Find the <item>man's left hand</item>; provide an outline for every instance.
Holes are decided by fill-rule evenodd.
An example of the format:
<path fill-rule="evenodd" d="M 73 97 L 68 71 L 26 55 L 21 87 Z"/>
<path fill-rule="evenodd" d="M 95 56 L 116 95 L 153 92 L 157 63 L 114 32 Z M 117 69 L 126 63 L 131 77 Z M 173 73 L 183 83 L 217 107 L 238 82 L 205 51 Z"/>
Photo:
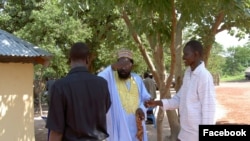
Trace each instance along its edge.
<path fill-rule="evenodd" d="M 136 115 L 138 115 L 140 119 L 140 120 L 144 120 L 145 119 L 145 115 L 142 109 L 140 108 L 139 107 L 136 111 Z"/>

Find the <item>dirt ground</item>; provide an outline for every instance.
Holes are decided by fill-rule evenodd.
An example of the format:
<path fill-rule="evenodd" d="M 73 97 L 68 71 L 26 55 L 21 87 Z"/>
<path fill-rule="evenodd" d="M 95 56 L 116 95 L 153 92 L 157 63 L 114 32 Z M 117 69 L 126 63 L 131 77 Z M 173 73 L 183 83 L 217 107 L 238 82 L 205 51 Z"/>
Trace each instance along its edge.
<path fill-rule="evenodd" d="M 239 82 L 232 82 L 220 83 L 220 85 L 216 87 L 217 108 L 217 124 L 250 124 L 250 92 L 250 81 L 244 81 L 246 80 Z M 45 122 L 37 113 L 34 119 L 35 129 L 35 137 L 36 141 L 47 141 L 47 130 L 45 127 Z M 147 125 L 149 141 L 155 141 L 156 139 L 156 129 L 152 126 L 154 125 Z M 164 119 L 164 123 L 163 127 L 166 132 L 165 131 L 166 134 L 169 130 L 169 126 L 167 124 L 167 119 Z M 46 115 L 46 112 L 43 114 Z"/>
<path fill-rule="evenodd" d="M 47 129 L 45 127 L 45 120 L 41 118 L 40 114 L 36 113 L 35 114 L 34 120 L 35 132 L 35 141 L 47 141 L 47 137 L 48 133 Z M 47 116 L 47 111 L 46 111 L 42 114 L 45 116 Z"/>
<path fill-rule="evenodd" d="M 225 83 L 221 83 L 220 86 L 217 86 L 216 89 L 218 105 L 223 109 L 221 118 L 218 119 L 218 124 L 250 124 L 250 97 L 250 82 L 249 80 L 247 81 L 235 82 Z"/>

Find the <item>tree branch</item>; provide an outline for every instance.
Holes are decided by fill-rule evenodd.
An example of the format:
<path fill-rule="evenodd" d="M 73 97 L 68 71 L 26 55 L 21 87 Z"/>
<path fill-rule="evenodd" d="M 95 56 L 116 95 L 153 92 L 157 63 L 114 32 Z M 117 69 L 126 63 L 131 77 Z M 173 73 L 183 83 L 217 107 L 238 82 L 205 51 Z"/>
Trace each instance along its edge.
<path fill-rule="evenodd" d="M 216 34 L 225 30 L 229 30 L 233 27 L 235 26 L 236 22 L 231 22 L 227 24 L 223 24 L 220 28 L 220 29 L 217 30 Z"/>
<path fill-rule="evenodd" d="M 225 16 L 224 12 L 222 10 L 216 17 L 215 23 L 213 25 L 211 34 L 212 32 L 213 36 L 214 34 L 215 36 L 218 31 L 217 30 L 219 26 L 222 22 Z"/>
<path fill-rule="evenodd" d="M 151 70 L 155 70 L 155 69 L 151 60 L 150 59 L 150 58 L 146 51 L 145 47 L 143 45 L 139 36 L 132 27 L 132 25 L 126 12 L 125 11 L 124 9 L 122 12 L 122 17 L 124 20 L 128 28 L 131 33 L 134 40 L 138 45 L 139 49 L 142 54 L 142 55 L 144 58 L 144 59 L 148 65 L 150 69 Z M 158 75 L 156 75 L 156 79 L 158 79 Z"/>
<path fill-rule="evenodd" d="M 174 0 L 171 0 L 171 4 L 172 10 L 171 9 L 172 19 L 172 23 L 171 27 L 172 25 L 171 29 L 172 27 L 171 36 L 171 43 L 170 47 L 171 57 L 170 75 L 167 80 L 167 84 L 166 86 L 167 90 L 169 90 L 172 80 L 175 68 L 176 55 L 175 48 L 176 31 L 177 22 L 176 17 L 175 4 Z M 165 95 L 164 98 L 166 95 L 165 93 Z"/>

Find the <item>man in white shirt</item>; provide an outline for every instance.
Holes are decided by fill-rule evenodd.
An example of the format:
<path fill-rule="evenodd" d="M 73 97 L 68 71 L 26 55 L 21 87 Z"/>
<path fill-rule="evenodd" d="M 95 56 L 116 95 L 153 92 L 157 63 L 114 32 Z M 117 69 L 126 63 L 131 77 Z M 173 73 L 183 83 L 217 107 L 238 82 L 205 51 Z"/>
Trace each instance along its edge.
<path fill-rule="evenodd" d="M 170 99 L 164 99 L 156 101 L 148 101 L 146 106 L 161 106 L 165 110 L 171 110 L 179 108 L 180 120 L 181 129 L 178 136 L 178 141 L 198 141 L 199 137 L 199 125 L 204 124 L 215 124 L 216 121 L 215 118 L 216 101 L 215 94 L 215 88 L 213 83 L 213 79 L 209 71 L 205 68 L 205 64 L 202 60 L 203 48 L 200 42 L 194 40 L 190 40 L 185 46 L 183 50 L 183 59 L 186 66 L 188 66 L 185 72 L 182 85 L 180 89 L 175 96 Z"/>

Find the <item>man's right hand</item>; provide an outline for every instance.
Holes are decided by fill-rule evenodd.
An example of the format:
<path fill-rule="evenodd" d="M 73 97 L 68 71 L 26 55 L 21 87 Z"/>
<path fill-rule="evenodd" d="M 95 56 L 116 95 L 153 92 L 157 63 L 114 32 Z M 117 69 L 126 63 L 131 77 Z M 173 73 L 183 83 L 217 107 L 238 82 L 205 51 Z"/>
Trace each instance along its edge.
<path fill-rule="evenodd" d="M 146 107 L 150 107 L 163 106 L 162 101 L 160 100 L 153 100 L 151 99 L 147 101 L 146 100 L 145 105 Z"/>

